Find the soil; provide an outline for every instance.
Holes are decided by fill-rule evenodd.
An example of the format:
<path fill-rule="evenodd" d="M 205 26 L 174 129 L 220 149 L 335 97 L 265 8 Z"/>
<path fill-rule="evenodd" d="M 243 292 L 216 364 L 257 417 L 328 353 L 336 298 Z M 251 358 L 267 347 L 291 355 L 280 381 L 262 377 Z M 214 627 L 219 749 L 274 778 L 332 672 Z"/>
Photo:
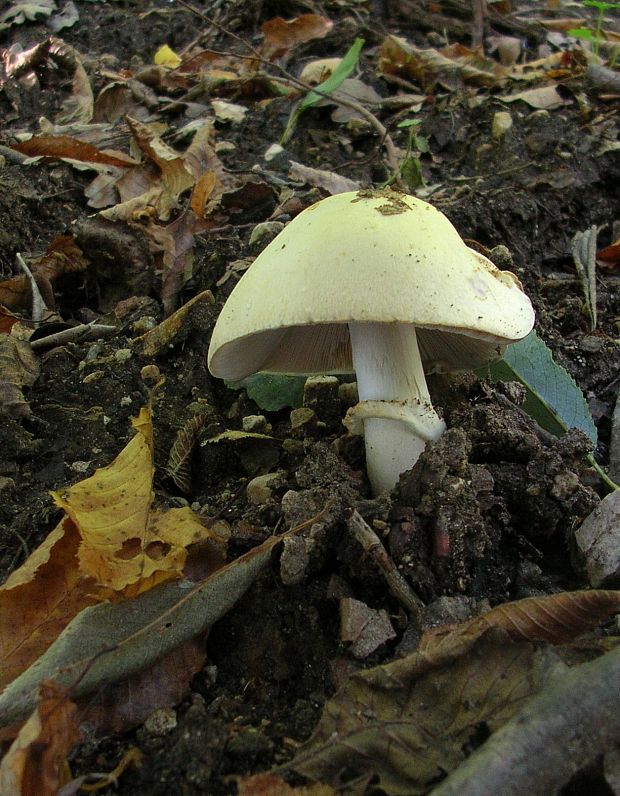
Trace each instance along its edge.
<path fill-rule="evenodd" d="M 191 278 L 184 284 L 179 304 L 209 288 L 216 303 L 192 317 L 183 334 L 155 358 L 141 356 L 133 344 L 144 316 L 160 321 L 165 314 L 153 280 L 137 280 L 126 261 L 123 277 L 110 277 L 101 265 L 88 274 L 69 274 L 55 287 L 56 312 L 66 322 L 82 322 L 112 311 L 121 300 L 140 297 L 116 316 L 119 331 L 111 338 L 86 343 L 73 342 L 39 354 L 41 375 L 27 393 L 31 413 L 26 419 L 0 415 L 0 570 L 5 576 L 22 562 L 58 522 L 50 491 L 81 479 L 111 462 L 132 434 L 130 420 L 150 398 L 142 367 L 155 363 L 166 380 L 153 399 L 158 457 L 157 499 L 168 505 L 191 505 L 204 516 L 225 519 L 231 527 L 230 558 L 317 512 L 332 500 L 328 523 L 301 564 L 292 550 L 274 563 L 210 632 L 207 658 L 164 733 L 148 722 L 121 734 L 87 734 L 70 762 L 75 775 L 112 770 L 126 749 L 137 745 L 144 756 L 141 768 L 128 768 L 117 785 L 100 793 L 157 795 L 236 793 L 235 777 L 264 770 L 290 757 L 297 743 L 308 738 L 326 702 L 347 673 L 402 655 L 414 643 L 407 633 L 405 614 L 373 562 L 347 532 L 348 509 L 355 507 L 381 533 L 396 566 L 431 611 L 440 598 L 454 598 L 445 621 L 523 596 L 587 587 L 583 574 L 571 559 L 571 534 L 606 493 L 586 459 L 591 444 L 580 431 L 557 438 L 542 431 L 520 406 L 522 394 L 515 385 L 492 385 L 471 375 L 429 380 L 435 404 L 440 407 L 449 430 L 403 475 L 391 498 L 372 500 L 359 439 L 346 437 L 340 421 L 348 405 L 345 391 L 328 386 L 318 397 L 306 399 L 316 416 L 292 429 L 289 409 L 264 413 L 243 391 L 230 390 L 205 368 L 212 325 L 236 278 L 222 279 L 230 262 L 254 257 L 267 242 L 249 243 L 255 225 L 270 220 L 278 205 L 278 190 L 292 188 L 301 207 L 321 197 L 321 191 L 288 179 L 289 159 L 376 186 L 389 179 L 380 139 L 367 129 L 356 135 L 334 124 L 326 106 L 303 113 L 283 157 L 267 164 L 262 157 L 278 141 L 291 111 L 289 98 L 247 104 L 243 122 L 222 128 L 221 137 L 235 148 L 220 153 L 226 167 L 233 173 L 265 175 L 269 188 L 227 223 L 197 237 Z M 617 148 L 617 98 L 600 97 L 574 69 L 560 85 L 565 104 L 548 112 L 514 102 L 509 108 L 514 125 L 501 141 L 490 137 L 494 114 L 507 109 L 498 89 L 431 89 L 418 114 L 429 151 L 419 156 L 426 186 L 439 186 L 429 197 L 465 238 L 492 252 L 501 243 L 536 309 L 537 331 L 584 392 L 600 432 L 595 458 L 607 463 L 610 422 L 619 382 L 620 279 L 613 271 L 598 271 L 597 288 L 598 326 L 592 331 L 572 259 L 572 236 L 594 225 L 599 228 L 599 248 L 616 238 L 620 157 Z M 24 166 L 7 160 L 0 170 L 0 278 L 16 275 L 15 254 L 40 255 L 59 234 L 69 231 L 88 243 L 90 214 L 83 191 L 90 178 L 61 162 Z M 177 52 L 194 41 L 202 22 L 181 4 L 143 2 L 78 3 L 80 20 L 58 34 L 85 56 L 88 71 L 96 91 L 106 84 L 105 63 L 110 69 L 136 68 L 149 60 L 164 41 Z M 356 35 L 366 39 L 359 75 L 386 99 L 402 89 L 376 77 L 372 53 L 388 32 L 434 47 L 444 32 L 430 11 L 420 22 L 418 5 L 411 3 L 326 3 L 326 13 L 336 24 L 327 36 L 297 48 L 285 67 L 296 75 L 305 62 L 321 57 L 342 56 Z M 187 495 L 166 475 L 165 462 L 178 429 L 195 414 L 197 401 L 211 408 L 198 442 L 225 428 L 239 429 L 247 415 L 264 415 L 280 445 L 269 453 L 256 453 L 250 464 L 233 446 L 196 446 Z M 240 41 L 259 42 L 260 24 L 278 14 L 288 18 L 314 9 L 310 2 L 198 2 L 195 4 L 239 39 L 209 28 L 209 47 L 240 51 Z M 360 662 L 340 642 L 338 596 L 350 595 L 391 615 L 397 636 Z M 55 116 L 58 93 L 13 86 L 0 95 L 5 121 L 0 142 L 10 146 L 16 133 L 38 130 L 38 118 Z M 280 474 L 267 500 L 250 503 L 245 489 L 258 455 Z M 43 42 L 51 34 L 42 22 L 22 24 L 2 33 L 4 47 Z M 470 44 L 469 3 L 439 17 L 452 25 L 453 39 Z M 545 29 L 534 24 L 523 33 L 523 45 L 532 60 L 545 39 Z M 407 130 L 395 126 L 400 117 L 386 109 L 380 113 L 396 145 L 406 148 Z M 503 31 L 496 17 L 487 20 L 487 33 Z M 137 261 L 140 240 L 131 234 L 131 256 Z"/>

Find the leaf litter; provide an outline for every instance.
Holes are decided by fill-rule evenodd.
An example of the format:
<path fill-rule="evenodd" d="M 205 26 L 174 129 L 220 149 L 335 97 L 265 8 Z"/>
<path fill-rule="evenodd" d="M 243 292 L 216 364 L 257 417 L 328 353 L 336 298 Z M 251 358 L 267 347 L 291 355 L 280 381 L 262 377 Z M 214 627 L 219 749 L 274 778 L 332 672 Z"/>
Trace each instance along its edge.
<path fill-rule="evenodd" d="M 281 536 L 276 530 L 283 512 L 290 518 L 303 506 L 344 494 L 348 507 L 363 498 L 359 474 L 364 470 L 353 440 L 339 439 L 339 471 L 333 468 L 334 453 L 320 446 L 326 429 L 336 429 L 351 391 L 312 400 L 315 422 L 293 426 L 282 409 L 310 402 L 300 385 L 273 382 L 235 385 L 234 400 L 199 374 L 204 370 L 204 343 L 222 297 L 230 290 L 239 273 L 227 267 L 256 252 L 242 240 L 245 226 L 277 216 L 278 208 L 296 208 L 295 213 L 322 195 L 354 184 L 403 180 L 402 156 L 415 159 L 416 186 L 453 212 L 461 228 L 502 240 L 516 221 L 507 205 L 500 230 L 477 204 L 480 195 L 497 201 L 488 155 L 502 147 L 509 168 L 516 127 L 530 125 L 526 149 L 519 154 L 519 168 L 544 151 L 554 161 L 546 139 L 537 130 L 544 117 L 523 117 L 528 101 L 552 114 L 571 110 L 577 101 L 587 115 L 578 85 L 590 56 L 565 38 L 572 50 L 565 57 L 557 51 L 531 58 L 532 28 L 519 20 L 519 10 L 487 9 L 491 24 L 515 29 L 518 50 L 509 41 L 496 41 L 497 59 L 470 45 L 457 20 L 442 14 L 438 33 L 423 45 L 405 23 L 402 36 L 372 34 L 373 50 L 333 38 L 341 34 L 331 19 L 306 13 L 292 19 L 263 20 L 261 46 L 237 39 L 239 53 L 214 46 L 218 27 L 202 32 L 185 50 L 176 43 L 156 64 L 104 63 L 98 66 L 96 85 L 104 89 L 96 98 L 90 86 L 94 73 L 67 43 L 48 37 L 28 53 L 11 50 L 5 61 L 13 66 L 9 81 L 3 84 L 16 119 L 24 108 L 23 93 L 49 84 L 58 96 L 49 118 L 29 142 L 21 129 L 14 155 L 27 153 L 32 159 L 26 169 L 75 168 L 76 180 L 84 166 L 98 174 L 84 192 L 100 222 L 107 217 L 110 244 L 117 224 L 139 247 L 112 246 L 116 268 L 133 263 L 137 279 L 122 287 L 137 307 L 151 299 L 140 295 L 142 272 L 157 277 L 150 283 L 167 319 L 144 321 L 130 310 L 118 310 L 118 334 L 131 334 L 128 351 L 143 359 L 155 358 L 182 392 L 195 398 L 202 388 L 214 410 L 218 429 L 186 419 L 199 416 L 200 400 L 191 407 L 177 403 L 162 422 L 167 452 L 159 453 L 153 445 L 148 428 L 138 432 L 112 465 L 119 482 L 108 479 L 106 467 L 82 483 L 63 490 L 63 478 L 49 484 L 67 514 L 0 592 L 0 602 L 7 600 L 8 632 L 19 638 L 20 655 L 8 656 L 3 674 L 13 682 L 0 697 L 9 718 L 35 709 L 38 684 L 47 674 L 61 674 L 72 698 L 104 683 L 116 683 L 103 691 L 96 724 L 123 731 L 159 704 L 157 693 L 171 683 L 161 704 L 175 705 L 202 664 L 204 636 L 196 628 L 209 628 L 221 610 L 229 610 L 265 566 Z M 597 625 L 618 605 L 614 592 L 558 594 L 554 602 L 526 601 L 498 607 L 458 629 L 444 627 L 426 635 L 414 655 L 354 675 L 344 689 L 357 688 L 367 677 L 371 686 L 386 689 L 378 702 L 387 713 L 404 700 L 385 673 L 400 672 L 418 655 L 431 667 L 418 675 L 427 692 L 435 748 L 426 735 L 414 736 L 414 755 L 427 755 L 420 771 L 412 777 L 405 761 L 396 760 L 403 738 L 394 735 L 394 749 L 380 750 L 381 782 L 387 789 L 422 787 L 464 758 L 456 739 L 476 743 L 475 724 L 496 730 L 541 686 L 541 672 L 559 672 L 565 665 L 561 652 L 546 647 Z M 583 470 L 567 455 L 566 469 L 560 472 L 553 443 L 526 425 L 513 456 L 504 451 L 498 463 L 486 462 L 486 446 L 501 451 L 478 430 L 468 430 L 476 450 L 458 464 L 458 446 L 444 471 L 433 470 L 431 457 L 424 475 L 427 491 L 410 508 L 402 502 L 392 514 L 362 501 L 360 509 L 399 561 L 406 561 L 409 540 L 417 541 L 414 566 L 404 567 L 410 582 L 432 601 L 440 593 L 442 568 L 452 559 L 457 576 L 467 557 L 458 546 L 472 542 L 458 535 L 461 511 L 465 522 L 471 517 L 466 502 L 450 497 L 462 490 L 463 471 L 474 486 L 481 512 L 493 513 L 498 534 L 510 545 L 511 534 L 518 539 L 520 563 L 546 567 L 548 550 L 539 535 L 547 517 L 552 529 L 572 515 L 576 524 L 587 513 Z M 510 349 L 507 361 L 510 380 L 525 384 L 527 400 L 539 398 L 538 421 L 564 434 L 572 426 L 597 439 L 583 395 L 538 339 L 533 349 Z M 116 310 L 114 301 L 105 309 L 99 287 L 105 272 L 105 227 L 95 236 L 80 235 L 74 229 L 46 265 L 31 268 L 48 308 L 74 319 L 66 277 L 90 280 L 84 302 L 97 313 Z M 314 523 L 305 543 L 307 599 L 328 564 L 345 580 L 329 587 L 350 605 L 362 596 L 369 617 L 382 612 L 390 597 L 378 589 L 363 563 L 351 561 L 346 540 L 334 546 L 335 527 Z M 231 450 L 240 434 L 241 445 L 259 443 L 261 437 L 241 432 L 239 419 L 260 409 L 270 414 L 264 424 L 274 425 L 277 457 L 266 468 L 285 463 L 280 485 L 264 503 L 242 509 L 245 483 Z M 212 575 L 203 573 L 199 581 L 173 580 L 154 586 L 161 578 L 181 578 L 192 569 L 194 535 L 217 522 L 217 515 L 230 505 L 237 522 L 229 525 L 234 546 L 246 546 L 251 539 L 277 534 Z M 476 108 L 490 101 L 489 89 L 510 105 L 515 125 L 502 142 L 486 142 L 481 123 L 475 158 L 458 128 L 465 105 Z M 116 419 L 105 385 L 113 370 L 101 351 L 113 351 L 100 341 L 77 357 L 90 356 L 86 370 L 104 389 L 97 393 L 96 381 L 81 381 L 81 371 L 65 365 L 64 378 L 73 370 L 74 386 L 85 404 L 100 400 L 105 407 L 93 415 Z M 296 99 L 307 114 L 296 117 L 294 133 L 287 144 L 296 157 L 282 149 L 283 167 L 253 155 L 246 160 L 257 112 L 274 144 Z M 530 535 L 506 494 L 527 467 L 529 490 L 538 481 L 545 508 Z M 546 337 L 565 365 L 569 349 L 557 331 L 561 327 L 568 340 L 588 317 L 570 305 L 570 293 L 560 306 L 566 315 L 540 315 Z M 429 527 L 451 517 L 452 547 L 429 565 L 437 576 L 436 588 L 420 574 L 428 563 L 428 540 L 419 532 L 422 517 L 430 517 Z M 0 288 L 8 325 L 19 327 L 19 314 L 27 317 L 31 299 L 28 284 L 21 276 L 5 279 Z M 294 788 L 271 774 L 239 782 L 240 792 L 331 793 L 329 784 Z M 159 509 L 169 498 L 156 479 L 158 473 L 172 475 L 171 484 L 190 497 L 197 487 L 200 503 L 207 507 L 198 517 L 189 508 Z M 341 56 L 316 79 L 296 70 L 299 52 Z M 43 384 L 32 382 L 28 396 L 36 417 L 43 410 L 39 396 L 48 383 L 48 372 L 66 353 L 53 348 L 41 362 Z M 527 589 L 520 574 L 498 567 L 502 588 L 486 584 L 492 600 Z M 130 367 L 116 370 L 114 401 L 138 400 Z M 528 287 L 539 296 L 555 279 L 535 253 Z M 425 147 L 410 148 L 401 114 L 420 114 Z M 329 75 L 345 80 L 354 68 L 363 79 L 357 79 L 354 95 L 339 94 Z M 327 128 L 342 156 L 312 157 Z M 479 574 L 443 583 L 484 596 Z M 199 621 L 184 606 L 209 602 L 211 589 L 217 605 Z M 13 3 L 5 22 L 25 25 L 30 17 L 18 13 L 27 4 Z M 610 309 L 602 302 L 597 332 L 604 339 Z M 468 393 L 473 405 L 494 402 L 494 392 Z M 135 483 L 136 506 L 122 496 L 123 484 Z M 549 531 L 548 543 L 564 550 L 567 538 Z M 113 512 L 92 498 L 109 489 Z M 444 488 L 447 496 L 440 512 L 432 516 L 435 497 Z M 525 216 L 530 211 L 516 187 L 514 206 Z M 235 659 L 218 659 L 225 683 Z M 263 687 L 265 674 L 247 680 L 248 692 Z M 445 703 L 430 684 L 435 676 L 445 686 Z M 393 655 L 385 630 L 380 661 Z M 456 123 L 447 139 L 440 120 L 451 117 Z M 331 118 L 320 109 L 329 102 L 343 113 Z M 591 639 L 591 654 L 606 648 L 601 636 Z M 459 686 L 469 695 L 465 710 L 453 690 Z M 569 238 L 594 220 L 574 221 Z M 553 19 L 547 29 L 557 32 L 571 29 Z M 455 161 L 450 136 L 465 153 Z M 520 90 L 524 81 L 535 83 L 537 94 Z M 162 16 L 168 22 L 183 9 L 167 9 Z M 565 452 L 571 449 L 571 431 L 560 444 Z M 507 385 L 504 393 L 517 400 L 520 391 Z M 159 10 L 145 18 L 156 30 Z M 404 617 L 394 622 L 398 639 L 402 635 Z M 588 159 L 588 141 L 580 141 L 582 159 Z M 493 686 L 480 689 L 479 670 Z M 50 66 L 63 76 L 64 84 L 50 77 Z M 359 783 L 368 783 L 376 770 L 366 770 Z M 208 462 L 209 474 L 201 474 L 197 462 Z M 534 436 L 545 441 L 533 456 Z M 170 628 L 161 618 L 169 612 L 175 617 Z M 477 179 L 470 202 L 464 190 Z M 542 39 L 553 49 L 555 40 L 549 32 Z M 245 110 L 223 119 L 234 105 Z M 378 743 L 379 732 L 359 743 Z M 26 419 L 32 410 L 18 398 Z M 596 119 L 592 129 L 602 129 L 605 120 Z M 499 554 L 487 538 L 489 556 Z M 185 127 L 170 120 L 182 114 Z M 253 628 L 259 645 L 262 626 Z M 230 619 L 232 629 L 240 627 L 238 618 Z M 555 499 L 559 516 L 548 508 Z M 594 348 L 596 336 L 584 341 Z"/>

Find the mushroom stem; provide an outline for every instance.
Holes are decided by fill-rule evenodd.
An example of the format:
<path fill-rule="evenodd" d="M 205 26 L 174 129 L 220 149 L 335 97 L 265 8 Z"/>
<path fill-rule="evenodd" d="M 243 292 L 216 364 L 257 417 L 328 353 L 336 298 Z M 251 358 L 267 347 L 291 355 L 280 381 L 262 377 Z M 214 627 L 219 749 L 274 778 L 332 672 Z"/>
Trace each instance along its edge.
<path fill-rule="evenodd" d="M 417 341 L 415 326 L 411 324 L 349 323 L 352 357 L 358 385 L 359 404 L 349 414 L 363 420 L 368 475 L 373 491 L 376 495 L 394 488 L 401 473 L 413 467 L 428 441 L 438 439 L 445 429 L 445 424 L 433 409 L 424 374 Z M 347 426 L 355 425 L 355 419 L 349 416 Z"/>

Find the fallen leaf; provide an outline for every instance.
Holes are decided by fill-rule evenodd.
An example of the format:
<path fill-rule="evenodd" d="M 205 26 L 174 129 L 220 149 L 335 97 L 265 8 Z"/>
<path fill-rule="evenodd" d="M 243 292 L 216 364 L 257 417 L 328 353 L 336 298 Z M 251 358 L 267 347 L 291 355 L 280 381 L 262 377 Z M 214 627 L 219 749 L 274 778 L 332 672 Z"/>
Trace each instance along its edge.
<path fill-rule="evenodd" d="M 0 688 L 4 687 L 35 661 L 51 644 L 79 611 L 111 596 L 110 590 L 99 587 L 92 578 L 86 578 L 79 572 L 77 555 L 81 537 L 72 522 L 66 517 L 27 559 L 25 563 L 11 574 L 0 590 Z"/>
<path fill-rule="evenodd" d="M 612 271 L 616 269 L 620 263 L 620 240 L 617 240 L 596 252 L 596 257 L 597 263 L 601 269 Z"/>
<path fill-rule="evenodd" d="M 405 76 L 419 83 L 425 90 L 429 90 L 438 83 L 449 90 L 456 90 L 463 82 L 488 87 L 495 87 L 503 85 L 510 71 L 494 60 L 464 46 L 459 44 L 450 45 L 439 50 L 432 48 L 421 48 L 403 38 L 391 35 L 383 40 L 378 53 L 378 63 L 379 73 Z"/>
<path fill-rule="evenodd" d="M 399 660 L 354 674 L 327 704 L 314 734 L 285 767 L 339 788 L 359 776 L 377 776 L 376 786 L 390 794 L 423 794 L 438 777 L 455 768 L 465 759 L 467 746 L 475 740 L 481 725 L 495 730 L 509 720 L 534 693 L 567 668 L 549 646 L 539 644 L 540 638 L 563 642 L 595 626 L 620 606 L 620 592 L 573 592 L 544 598 L 533 598 L 504 605 L 460 625 L 427 632 L 422 638 L 419 650 Z"/>
<path fill-rule="evenodd" d="M 206 659 L 206 645 L 203 637 L 184 642 L 143 670 L 117 683 L 109 685 L 94 697 L 92 695 L 84 699 L 81 706 L 80 717 L 81 722 L 89 722 L 101 733 L 118 733 L 125 732 L 143 722 L 154 710 L 178 705 L 188 691 L 192 679 L 202 668 Z"/>
<path fill-rule="evenodd" d="M 271 61 L 281 58 L 285 58 L 296 45 L 320 38 L 324 38 L 333 27 L 333 23 L 328 18 L 315 14 L 308 13 L 287 21 L 280 17 L 274 18 L 263 23 L 261 29 L 264 39 L 261 51 L 263 57 Z"/>
<path fill-rule="evenodd" d="M 31 416 L 31 411 L 21 389 L 26 386 L 31 387 L 39 376 L 39 362 L 30 345 L 27 341 L 19 339 L 12 335 L 0 332 L 0 414 L 4 414 L 14 418 L 23 418 Z"/>
<path fill-rule="evenodd" d="M 92 577 L 101 585 L 120 591 L 131 585 L 139 592 L 182 573 L 187 554 L 187 546 L 212 536 L 189 507 L 165 510 L 152 508 L 154 496 L 152 485 L 154 473 L 150 408 L 144 407 L 134 423 L 137 433 L 110 465 L 96 471 L 94 475 L 66 489 L 52 493 L 56 504 L 64 509 L 79 530 L 82 540 L 78 553 L 79 564 L 83 574 Z"/>
<path fill-rule="evenodd" d="M 164 66 L 172 69 L 177 67 L 181 64 L 181 60 L 177 54 L 167 44 L 163 44 L 156 52 L 153 58 L 154 64 Z"/>
<path fill-rule="evenodd" d="M 559 92 L 555 85 L 550 85 L 526 90 L 513 94 L 503 96 L 498 98 L 505 102 L 514 102 L 520 100 L 532 107 L 538 109 L 551 109 L 560 107 L 567 104 L 570 104 L 571 100 L 564 98 Z"/>
<path fill-rule="evenodd" d="M 426 632 L 420 642 L 420 651 L 433 655 L 444 643 L 453 644 L 457 636 L 464 638 L 472 634 L 479 635 L 491 628 L 504 630 L 514 641 L 546 641 L 553 644 L 565 643 L 596 627 L 620 608 L 620 591 L 606 590 L 585 590 L 572 592 L 563 592 L 544 597 L 533 597 L 499 605 L 490 611 L 465 623 L 452 627 L 442 627 Z"/>
<path fill-rule="evenodd" d="M 224 122 L 239 123 L 243 121 L 248 111 L 247 107 L 224 100 L 212 100 L 211 103 L 215 116 L 219 121 Z"/>
<path fill-rule="evenodd" d="M 87 163 L 94 163 L 126 168 L 137 165 L 135 160 L 119 152 L 111 153 L 101 150 L 89 143 L 67 136 L 33 136 L 29 139 L 13 145 L 13 149 L 31 157 L 38 157 L 60 159 L 65 159 Z"/>
<path fill-rule="evenodd" d="M 247 777 L 242 777 L 237 780 L 238 796 L 336 796 L 336 791 L 327 785 L 319 784 L 314 784 L 306 786 L 293 787 L 283 780 L 273 774 L 263 773 Z"/>
<path fill-rule="evenodd" d="M 349 191 L 355 191 L 361 189 L 361 184 L 353 180 L 330 171 L 312 168 L 291 160 L 290 165 L 289 173 L 292 179 L 302 181 L 310 185 L 324 189 L 331 195 L 342 193 Z"/>
<path fill-rule="evenodd" d="M 210 290 L 205 290 L 195 296 L 154 328 L 134 340 L 134 347 L 145 357 L 155 357 L 168 347 L 173 345 L 184 337 L 193 322 L 192 318 L 202 319 L 206 313 L 215 315 L 215 298 Z"/>
<path fill-rule="evenodd" d="M 0 695 L 0 726 L 10 725 L 26 716 L 34 707 L 39 684 L 44 679 L 51 678 L 72 689 L 72 696 L 76 699 L 104 686 L 121 680 L 143 669 L 178 647 L 181 643 L 197 636 L 219 619 L 238 601 L 271 559 L 272 551 L 287 534 L 271 538 L 197 584 L 184 580 L 164 583 L 134 598 L 115 603 L 104 603 L 90 607 L 79 613 L 37 661 L 13 680 Z M 292 535 L 307 526 L 307 522 L 287 532 Z M 321 515 L 310 520 L 317 522 Z"/>
<path fill-rule="evenodd" d="M 68 767 L 66 761 L 73 745 L 80 740 L 76 705 L 68 698 L 66 689 L 49 680 L 43 680 L 39 688 L 39 702 L 33 713 L 24 725 L 0 764 L 0 793 L 4 796 L 56 796 L 60 787 L 66 783 Z"/>
<path fill-rule="evenodd" d="M 22 24 L 27 20 L 35 22 L 37 15 L 50 16 L 56 8 L 55 0 L 34 0 L 31 2 L 21 2 L 13 2 L 10 7 L 0 15 L 0 30 L 4 30 L 14 25 Z"/>

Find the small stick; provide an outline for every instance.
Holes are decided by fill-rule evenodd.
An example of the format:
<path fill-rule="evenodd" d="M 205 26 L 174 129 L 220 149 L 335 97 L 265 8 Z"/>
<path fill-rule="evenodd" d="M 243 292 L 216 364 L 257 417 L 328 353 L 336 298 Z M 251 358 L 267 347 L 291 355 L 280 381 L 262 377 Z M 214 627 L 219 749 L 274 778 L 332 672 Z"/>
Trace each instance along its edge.
<path fill-rule="evenodd" d="M 93 322 L 88 324 L 81 324 L 30 342 L 33 351 L 58 345 L 63 345 L 69 342 L 77 342 L 83 340 L 109 336 L 118 331 L 117 327 L 110 325 L 97 324 Z"/>
<path fill-rule="evenodd" d="M 418 621 L 421 613 L 425 606 L 421 599 L 415 594 L 405 579 L 400 573 L 377 535 L 366 522 L 357 510 L 353 510 L 347 520 L 349 530 L 353 536 L 363 548 L 366 553 L 370 555 L 382 571 L 392 593 L 400 603 L 411 615 L 414 620 Z"/>

